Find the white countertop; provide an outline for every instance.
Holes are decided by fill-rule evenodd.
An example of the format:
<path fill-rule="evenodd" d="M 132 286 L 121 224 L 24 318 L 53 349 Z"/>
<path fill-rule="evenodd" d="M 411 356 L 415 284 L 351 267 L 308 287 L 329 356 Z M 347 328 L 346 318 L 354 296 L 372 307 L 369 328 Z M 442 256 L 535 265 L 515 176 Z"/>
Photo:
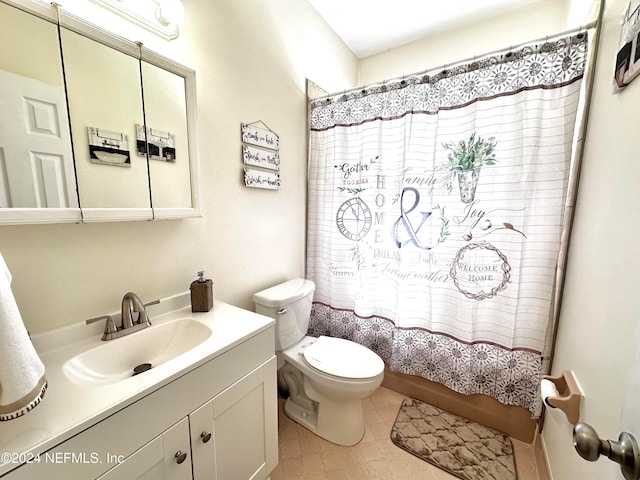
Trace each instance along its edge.
<path fill-rule="evenodd" d="M 210 312 L 191 313 L 189 292 L 166 298 L 160 304 L 146 307 L 153 327 L 174 320 L 188 318 L 201 322 L 211 328 L 213 334 L 201 344 L 181 355 L 140 375 L 134 376 L 111 384 L 93 385 L 77 383 L 68 378 L 63 371 L 63 364 L 76 355 L 107 343 L 101 340 L 104 322 L 88 325 L 83 321 L 73 325 L 34 336 L 32 341 L 45 366 L 48 388 L 43 400 L 35 409 L 23 416 L 7 422 L 0 422 L 0 476 L 24 463 L 21 459 L 46 451 L 163 386 L 275 324 L 273 319 L 217 301 Z M 119 342 L 115 339 L 108 342 Z"/>

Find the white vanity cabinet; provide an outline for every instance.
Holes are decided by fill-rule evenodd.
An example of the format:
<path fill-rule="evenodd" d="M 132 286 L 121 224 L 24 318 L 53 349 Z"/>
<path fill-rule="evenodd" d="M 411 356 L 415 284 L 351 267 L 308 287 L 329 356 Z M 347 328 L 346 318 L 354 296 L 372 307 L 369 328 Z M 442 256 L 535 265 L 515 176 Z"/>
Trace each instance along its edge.
<path fill-rule="evenodd" d="M 277 443 L 277 438 L 273 438 L 273 432 L 278 428 L 272 413 L 277 407 L 273 380 L 275 376 L 276 362 L 273 358 L 244 377 L 140 449 L 103 475 L 97 480 L 182 480 L 265 479 L 277 462 L 277 451 L 272 446 Z"/>
<path fill-rule="evenodd" d="M 52 480 L 97 479 L 101 480 L 166 479 L 225 480 L 266 479 L 278 462 L 277 424 L 276 359 L 274 353 L 274 329 L 272 325 L 220 354 L 131 403 L 124 403 L 121 409 L 46 452 L 39 453 L 39 461 L 25 464 L 3 476 L 1 480 L 32 480 L 37 477 Z"/>

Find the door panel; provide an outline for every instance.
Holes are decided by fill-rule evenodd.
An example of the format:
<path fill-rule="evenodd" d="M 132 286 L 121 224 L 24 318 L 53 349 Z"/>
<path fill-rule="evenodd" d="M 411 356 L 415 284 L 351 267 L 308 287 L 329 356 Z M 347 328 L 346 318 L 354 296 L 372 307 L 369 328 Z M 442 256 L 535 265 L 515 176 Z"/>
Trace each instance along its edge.
<path fill-rule="evenodd" d="M 218 480 L 233 478 L 245 480 L 254 479 L 265 479 L 277 463 L 277 425 L 276 360 L 274 356 L 270 361 L 247 375 L 214 398 L 212 402 L 214 422 L 214 433 Z"/>
<path fill-rule="evenodd" d="M 0 119 L 0 160 L 2 164 L 0 170 L 1 179 L 0 208 L 78 208 L 74 169 L 64 91 L 61 87 L 0 70 L 0 111 L 4 112 Z"/>
<path fill-rule="evenodd" d="M 212 401 L 205 404 L 189 415 L 194 480 L 216 480 L 216 470 L 215 443 L 213 431 L 213 416 Z"/>

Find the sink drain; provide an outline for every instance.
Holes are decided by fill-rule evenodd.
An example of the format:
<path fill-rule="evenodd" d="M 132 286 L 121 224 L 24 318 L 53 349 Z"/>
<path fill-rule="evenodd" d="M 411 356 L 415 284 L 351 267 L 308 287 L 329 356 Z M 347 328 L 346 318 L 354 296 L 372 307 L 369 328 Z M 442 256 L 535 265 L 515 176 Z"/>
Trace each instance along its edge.
<path fill-rule="evenodd" d="M 133 369 L 133 376 L 134 376 L 149 370 L 153 367 L 151 363 L 144 363 L 137 366 Z"/>

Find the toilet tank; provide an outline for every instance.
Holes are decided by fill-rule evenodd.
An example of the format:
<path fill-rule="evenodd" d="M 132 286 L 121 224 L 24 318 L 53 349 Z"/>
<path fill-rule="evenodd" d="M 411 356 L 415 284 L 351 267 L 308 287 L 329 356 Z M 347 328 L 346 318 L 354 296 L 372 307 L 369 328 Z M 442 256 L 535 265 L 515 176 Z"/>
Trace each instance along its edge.
<path fill-rule="evenodd" d="M 274 318 L 276 322 L 276 351 L 284 350 L 300 340 L 306 335 L 308 328 L 312 303 L 313 293 L 315 289 L 315 285 L 312 281 L 304 279 L 294 279 L 284 283 L 274 286 L 254 294 L 253 298 L 257 313 Z"/>

